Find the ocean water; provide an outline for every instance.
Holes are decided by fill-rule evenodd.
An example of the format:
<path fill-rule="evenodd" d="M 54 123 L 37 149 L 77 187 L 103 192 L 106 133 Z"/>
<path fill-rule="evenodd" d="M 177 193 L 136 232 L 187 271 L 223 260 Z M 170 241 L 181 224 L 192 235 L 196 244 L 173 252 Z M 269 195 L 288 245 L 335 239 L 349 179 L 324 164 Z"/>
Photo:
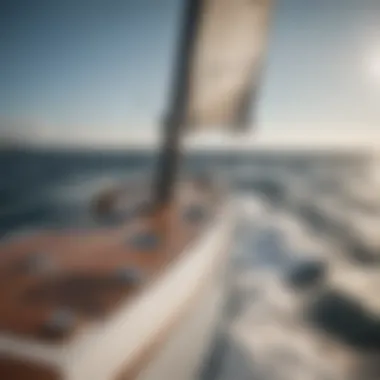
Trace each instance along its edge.
<path fill-rule="evenodd" d="M 90 151 L 27 150 L 8 150 L 0 152 L 0 236 L 29 229 L 35 229 L 43 227 L 59 227 L 66 226 L 87 225 L 93 222 L 88 213 L 88 209 L 91 198 L 111 184 L 128 180 L 137 176 L 148 179 L 152 179 L 156 160 L 154 154 L 144 152 Z M 232 155 L 222 154 L 209 156 L 205 154 L 183 160 L 183 173 L 191 170 L 214 171 L 222 168 L 228 170 L 228 166 L 237 158 Z"/>
<path fill-rule="evenodd" d="M 155 156 L 146 152 L 94 151 L 22 150 L 15 149 L 0 151 L 0 236 L 35 228 L 74 225 L 87 225 L 93 222 L 88 214 L 89 200 L 95 194 L 111 183 L 130 178 L 137 175 L 151 179 L 155 163 Z M 183 172 L 200 171 L 213 174 L 217 173 L 229 181 L 232 188 L 248 192 L 257 192 L 277 202 L 289 192 L 291 186 L 309 181 L 316 175 L 325 175 L 325 187 L 334 187 L 334 182 L 339 182 L 339 178 L 331 178 L 338 173 L 341 177 L 347 168 L 362 167 L 363 157 L 338 155 L 332 152 L 318 155 L 294 153 L 255 152 L 242 154 L 238 152 L 206 153 L 191 155 L 184 160 Z"/>
<path fill-rule="evenodd" d="M 289 379 L 316 380 L 374 380 L 380 377 L 379 361 L 380 339 L 380 304 L 377 299 L 380 285 L 380 189 L 373 177 L 373 158 L 356 152 L 340 153 L 330 151 L 318 152 L 207 152 L 189 155 L 183 163 L 183 173 L 219 173 L 229 184 L 240 216 L 233 245 L 231 270 L 232 286 L 225 323 L 225 335 L 214 351 L 217 355 L 212 368 L 205 370 L 202 380 L 285 380 Z M 90 198 L 110 184 L 138 177 L 151 178 L 155 163 L 154 155 L 146 153 L 111 152 L 7 150 L 0 153 L 0 234 L 3 239 L 18 233 L 46 227 L 87 226 L 97 224 L 90 212 Z M 299 287 L 300 279 L 289 281 L 290 275 L 306 264 L 323 264 L 324 272 L 312 275 L 303 273 L 303 283 L 313 282 L 312 286 Z"/>
<path fill-rule="evenodd" d="M 72 152 L 20 150 L 8 150 L 0 153 L 0 231 L 1 235 L 7 234 L 25 229 L 34 228 L 70 225 L 82 218 L 88 205 L 88 199 L 92 194 L 102 190 L 103 183 L 111 180 L 126 177 L 135 171 L 143 172 L 148 170 L 150 159 L 143 154 L 139 155 L 107 154 L 100 152 Z"/>
<path fill-rule="evenodd" d="M 380 287 L 380 239 L 373 235 L 376 245 L 371 246 L 370 239 L 363 241 L 363 247 L 367 260 L 360 259 L 353 254 L 356 248 L 349 236 L 353 236 L 357 224 L 346 224 L 346 218 L 335 218 L 334 222 L 342 225 L 342 230 L 346 229 L 346 235 L 336 233 L 328 227 L 324 230 L 315 228 L 313 223 L 307 221 L 291 207 L 278 206 L 270 207 L 256 194 L 246 194 L 236 199 L 241 217 L 233 246 L 231 275 L 232 288 L 225 325 L 227 332 L 216 350 L 218 358 L 210 372 L 213 376 L 205 374 L 202 380 L 250 380 L 374 380 L 380 377 L 380 305 L 377 298 Z M 351 215 L 362 215 L 361 209 L 352 211 Z M 380 228 L 380 214 L 373 221 Z M 324 270 L 309 271 L 313 266 Z M 322 216 L 327 219 L 333 217 L 326 213 Z M 298 277 L 298 282 L 294 281 L 294 272 Z"/>

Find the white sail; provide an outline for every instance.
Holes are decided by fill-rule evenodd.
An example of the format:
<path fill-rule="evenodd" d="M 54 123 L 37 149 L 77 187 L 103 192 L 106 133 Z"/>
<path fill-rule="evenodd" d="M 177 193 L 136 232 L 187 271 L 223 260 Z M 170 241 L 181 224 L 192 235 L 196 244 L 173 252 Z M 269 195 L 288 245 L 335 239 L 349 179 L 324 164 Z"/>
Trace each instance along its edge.
<path fill-rule="evenodd" d="M 189 128 L 197 130 L 207 128 L 232 128 L 240 127 L 245 124 L 249 107 L 260 77 L 262 62 L 265 51 L 271 0 L 204 0 L 202 6 L 202 13 L 197 32 L 195 49 L 192 59 L 190 73 L 190 88 L 189 101 L 187 107 L 187 124 Z"/>

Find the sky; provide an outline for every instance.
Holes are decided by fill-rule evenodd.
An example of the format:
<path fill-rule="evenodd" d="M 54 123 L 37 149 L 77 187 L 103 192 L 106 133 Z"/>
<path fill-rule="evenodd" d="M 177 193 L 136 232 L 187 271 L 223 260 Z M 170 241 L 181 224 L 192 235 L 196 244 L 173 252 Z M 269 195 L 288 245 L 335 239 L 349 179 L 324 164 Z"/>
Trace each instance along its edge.
<path fill-rule="evenodd" d="M 100 140 L 108 138 L 119 139 L 128 134 L 144 133 L 157 128 L 164 113 L 171 76 L 183 2 L 178 0 L 0 0 L 0 133 L 29 138 L 45 134 L 58 137 L 85 138 L 95 134 Z M 380 6 L 380 0 L 276 0 L 269 38 L 267 62 L 258 106 L 258 127 L 286 133 L 287 128 L 303 128 L 315 131 L 334 128 L 344 133 L 349 128 L 380 128 Z"/>
<path fill-rule="evenodd" d="M 278 0 L 272 27 L 268 65 L 261 101 L 260 112 L 262 124 L 281 128 L 288 125 L 335 128 L 350 126 L 380 128 L 380 0 Z"/>

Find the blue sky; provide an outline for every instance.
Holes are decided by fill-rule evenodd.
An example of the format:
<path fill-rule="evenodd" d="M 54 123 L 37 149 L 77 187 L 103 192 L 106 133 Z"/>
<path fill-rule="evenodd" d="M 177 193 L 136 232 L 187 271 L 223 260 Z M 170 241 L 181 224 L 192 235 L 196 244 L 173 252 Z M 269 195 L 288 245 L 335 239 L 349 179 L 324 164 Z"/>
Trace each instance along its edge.
<path fill-rule="evenodd" d="M 144 0 L 134 1 L 65 0 L 35 1 L 8 0 L 8 12 L 0 12 L 4 19 L 0 21 L 0 46 L 2 59 L 0 64 L 1 100 L 0 116 L 14 118 L 49 121 L 53 124 L 76 124 L 80 125 L 103 124 L 124 124 L 129 126 L 146 123 L 155 118 L 163 105 L 178 24 L 179 3 L 171 0 L 155 1 Z M 17 3 L 22 3 L 23 7 L 17 7 Z"/>
<path fill-rule="evenodd" d="M 8 0 L 0 2 L 0 121 L 13 122 L 11 127 L 28 134 L 28 123 L 42 123 L 53 128 L 77 127 L 89 131 L 93 128 L 106 128 L 109 133 L 147 128 L 157 123 L 164 111 L 182 5 L 180 0 Z M 277 0 L 270 35 L 268 61 L 259 107 L 259 123 L 265 128 L 282 128 L 286 125 L 321 127 L 333 124 L 377 127 L 380 120 L 380 23 L 380 0 Z"/>

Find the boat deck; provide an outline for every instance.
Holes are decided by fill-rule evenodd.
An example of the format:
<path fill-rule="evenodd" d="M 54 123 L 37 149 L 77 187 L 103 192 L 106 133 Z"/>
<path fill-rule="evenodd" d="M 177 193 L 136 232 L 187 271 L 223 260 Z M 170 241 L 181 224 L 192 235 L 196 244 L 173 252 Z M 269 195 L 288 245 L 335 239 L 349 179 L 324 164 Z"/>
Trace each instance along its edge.
<path fill-rule="evenodd" d="M 119 223 L 115 223 L 111 226 L 80 230 L 48 230 L 3 242 L 0 247 L 0 329 L 2 335 L 48 342 L 61 342 L 69 338 L 87 324 L 106 317 L 116 309 L 121 301 L 125 301 L 134 297 L 150 283 L 174 260 L 183 252 L 185 247 L 200 234 L 215 211 L 215 193 L 196 183 L 190 186 L 183 186 L 179 194 L 170 206 L 162 210 L 150 211 L 137 208 L 135 203 L 130 205 L 135 210 L 132 216 L 128 207 L 118 211 Z"/>

